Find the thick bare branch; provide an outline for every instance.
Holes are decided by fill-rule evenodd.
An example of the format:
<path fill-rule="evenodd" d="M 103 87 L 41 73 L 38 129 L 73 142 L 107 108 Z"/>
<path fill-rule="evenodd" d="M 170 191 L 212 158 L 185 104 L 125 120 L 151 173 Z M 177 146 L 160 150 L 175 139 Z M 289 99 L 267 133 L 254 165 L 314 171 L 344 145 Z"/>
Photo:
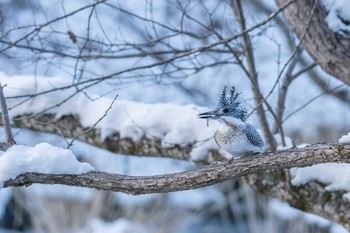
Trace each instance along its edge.
<path fill-rule="evenodd" d="M 305 148 L 297 148 L 269 153 L 252 155 L 224 162 L 217 162 L 206 166 L 200 169 L 170 174 L 151 176 L 129 176 L 100 172 L 90 172 L 85 174 L 75 175 L 52 174 L 30 173 L 23 174 L 14 179 L 5 182 L 4 187 L 17 186 L 27 186 L 35 183 L 46 184 L 62 184 L 67 185 L 93 188 L 101 190 L 105 190 L 133 194 L 160 193 L 194 189 L 211 185 L 235 178 L 257 173 L 295 167 L 304 167 L 320 163 L 333 162 L 350 162 L 350 145 L 332 144 L 334 145 L 320 144 L 315 144 Z"/>
<path fill-rule="evenodd" d="M 333 162 L 339 162 L 350 163 L 350 145 L 332 144 L 334 145 L 320 144 L 315 144 L 308 147 L 297 149 L 297 148 L 269 153 L 252 155 L 229 161 L 223 162 L 215 162 L 200 169 L 170 174 L 151 176 L 127 176 L 118 174 L 106 173 L 97 171 L 78 175 L 30 173 L 22 174 L 12 180 L 9 180 L 4 183 L 4 187 L 12 187 L 29 186 L 36 183 L 43 184 L 59 184 L 92 188 L 100 190 L 105 190 L 117 192 L 122 192 L 135 195 L 150 193 L 161 193 L 193 189 L 199 188 L 222 182 L 239 177 L 246 176 L 249 184 L 262 193 L 288 202 L 293 206 L 304 211 L 311 212 L 339 223 L 350 229 L 350 214 L 344 210 L 348 209 L 350 204 L 341 196 L 347 191 L 343 190 L 329 192 L 324 188 L 326 185 L 318 182 L 310 182 L 300 187 L 290 186 L 290 181 L 285 172 L 279 169 L 298 167 L 305 167 L 320 163 Z"/>
<path fill-rule="evenodd" d="M 350 72 L 348 68 L 348 65 L 350 61 L 350 52 L 349 47 L 341 43 L 335 32 L 332 31 L 328 26 L 325 20 L 327 15 L 324 9 L 322 9 L 321 5 L 318 1 L 315 11 L 315 13 L 310 22 L 309 30 L 306 34 L 303 46 L 320 66 L 323 70 L 347 84 L 350 85 Z M 303 35 L 305 25 L 312 11 L 315 1 L 306 1 L 298 0 L 288 6 L 284 12 L 284 15 L 293 30 L 299 38 Z M 280 6 L 284 5 L 289 0 L 276 0 L 276 3 Z"/>

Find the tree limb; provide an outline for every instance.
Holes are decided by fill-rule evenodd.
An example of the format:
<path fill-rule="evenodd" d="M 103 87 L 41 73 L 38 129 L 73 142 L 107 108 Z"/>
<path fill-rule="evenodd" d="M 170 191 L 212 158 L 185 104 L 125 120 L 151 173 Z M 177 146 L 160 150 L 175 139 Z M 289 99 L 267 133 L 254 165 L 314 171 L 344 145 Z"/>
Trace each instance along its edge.
<path fill-rule="evenodd" d="M 350 214 L 342 210 L 350 208 L 350 203 L 341 198 L 344 191 L 331 192 L 324 189 L 324 184 L 310 182 L 300 187 L 290 186 L 290 177 L 286 177 L 286 173 L 278 169 L 309 166 L 317 163 L 336 162 L 350 162 L 350 145 L 338 145 L 316 144 L 305 148 L 280 151 L 236 159 L 232 161 L 215 163 L 198 170 L 166 175 L 142 177 L 134 177 L 98 172 L 79 175 L 61 175 L 30 173 L 21 175 L 15 179 L 5 182 L 5 187 L 14 186 L 26 186 L 34 183 L 51 184 L 63 184 L 136 194 L 162 192 L 168 192 L 203 187 L 246 175 L 249 184 L 259 192 L 286 201 L 296 208 L 316 214 L 337 222 L 347 227 L 346 222 L 350 222 Z M 183 160 L 189 160 L 193 144 L 175 145 L 168 147 L 164 147 L 160 139 L 144 137 L 138 142 L 128 138 L 121 138 L 117 132 L 102 141 L 99 129 L 93 129 L 86 134 L 81 135 L 80 139 L 91 144 L 113 152 L 126 154 L 168 157 Z M 58 119 L 53 115 L 46 114 L 35 118 L 22 117 L 12 120 L 17 127 L 26 127 L 40 131 L 55 133 L 59 130 L 61 135 L 71 137 L 84 130 L 76 116 L 64 116 Z M 217 150 L 212 150 L 202 162 L 207 163 L 225 159 Z M 49 122 L 51 124 L 41 124 L 37 121 Z M 273 172 L 265 172 L 277 170 Z"/>
<path fill-rule="evenodd" d="M 348 192 L 343 190 L 335 191 L 330 191 L 325 188 L 325 184 L 315 181 L 310 181 L 304 185 L 298 186 L 298 187 L 290 185 L 290 181 L 283 170 L 275 171 L 276 172 L 255 174 L 249 175 L 246 180 L 248 184 L 260 193 L 288 202 L 292 206 L 305 212 L 313 213 L 340 224 L 350 230 L 350 212 L 348 211 L 350 208 L 350 202 L 342 195 Z"/>
<path fill-rule="evenodd" d="M 340 41 L 339 36 L 329 28 L 325 20 L 327 13 L 321 6 L 319 2 L 318 2 L 307 33 L 303 42 L 303 46 L 313 58 L 317 64 L 319 64 L 322 69 L 331 75 L 342 81 L 348 85 L 350 85 L 350 71 L 347 66 L 350 62 L 350 51 L 348 46 L 341 43 L 346 41 Z M 305 25 L 312 11 L 315 1 L 309 1 L 297 0 L 287 7 L 283 12 L 286 19 L 293 30 L 299 38 L 303 35 Z M 288 2 L 288 0 L 275 0 L 277 5 L 281 6 Z"/>
<path fill-rule="evenodd" d="M 264 97 L 262 96 L 258 81 L 258 75 L 256 71 L 255 65 L 255 61 L 252 47 L 250 38 L 248 33 L 243 35 L 243 40 L 244 50 L 247 61 L 248 71 L 249 73 L 247 74 L 251 82 L 257 111 L 257 113 L 260 125 L 264 134 L 264 137 L 266 141 L 268 150 L 273 152 L 276 148 L 276 144 L 268 123 L 263 105 L 260 104 L 264 101 Z M 234 10 L 236 11 L 236 17 L 240 25 L 241 31 L 246 31 L 246 26 L 245 19 L 242 5 L 240 0 L 236 1 L 230 1 L 231 8 L 235 4 Z"/>
<path fill-rule="evenodd" d="M 148 136 L 146 131 L 144 136 L 139 140 L 134 140 L 130 138 L 125 138 L 121 137 L 119 132 L 114 133 L 104 139 L 101 139 L 101 131 L 97 128 L 93 128 L 84 134 L 80 134 L 88 129 L 88 128 L 82 126 L 79 118 L 74 115 L 65 115 L 58 118 L 53 114 L 45 114 L 34 117 L 30 117 L 25 115 L 18 116 L 13 118 L 13 127 L 25 128 L 37 131 L 57 134 L 69 138 L 73 138 L 79 135 L 79 140 L 109 151 L 115 153 L 140 156 L 148 156 L 165 157 L 188 161 L 190 159 L 190 153 L 195 146 L 195 142 L 189 142 L 185 144 L 174 144 L 164 147 L 164 142 L 159 138 Z M 197 161 L 195 162 L 211 163 L 220 160 L 225 160 L 225 157 L 220 154 L 217 150 L 214 150 L 209 152 L 207 156 L 201 161 Z"/>
<path fill-rule="evenodd" d="M 5 135 L 6 139 L 6 143 L 2 143 L 0 148 L 5 150 L 7 149 L 14 144 L 15 144 L 15 141 L 12 134 L 10 120 L 7 105 L 4 94 L 3 90 L 4 86 L 0 83 L 0 105 L 2 117 L 2 121 L 3 121 Z"/>
<path fill-rule="evenodd" d="M 17 186 L 27 186 L 35 183 L 46 184 L 60 184 L 92 188 L 103 190 L 128 193 L 133 194 L 160 193 L 194 189 L 207 186 L 225 181 L 231 179 L 257 173 L 295 167 L 304 167 L 316 164 L 330 162 L 341 162 L 346 163 L 350 162 L 350 145 L 334 144 L 330 145 L 324 144 L 315 144 L 304 148 L 297 148 L 269 153 L 252 155 L 224 162 L 218 162 L 205 166 L 200 169 L 170 174 L 151 176 L 128 176 L 116 174 L 100 172 L 91 172 L 84 174 L 75 175 L 55 174 L 28 173 L 20 175 L 13 180 L 9 180 L 4 183 L 4 187 Z"/>

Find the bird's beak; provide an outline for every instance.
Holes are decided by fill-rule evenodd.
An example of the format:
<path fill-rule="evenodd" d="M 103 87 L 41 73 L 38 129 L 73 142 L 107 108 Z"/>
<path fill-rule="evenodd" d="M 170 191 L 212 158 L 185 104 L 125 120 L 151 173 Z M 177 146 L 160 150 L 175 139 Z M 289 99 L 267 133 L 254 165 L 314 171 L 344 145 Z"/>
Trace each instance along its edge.
<path fill-rule="evenodd" d="M 210 112 L 205 112 L 198 115 L 198 117 L 202 119 L 217 118 L 218 116 L 218 112 L 216 111 L 208 111 Z"/>

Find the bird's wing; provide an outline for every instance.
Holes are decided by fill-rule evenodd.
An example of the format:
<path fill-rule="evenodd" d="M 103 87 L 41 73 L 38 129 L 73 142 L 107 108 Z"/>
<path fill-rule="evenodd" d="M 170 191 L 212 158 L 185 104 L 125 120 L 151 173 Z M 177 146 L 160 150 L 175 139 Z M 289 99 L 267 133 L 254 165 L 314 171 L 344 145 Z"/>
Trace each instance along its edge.
<path fill-rule="evenodd" d="M 264 143 L 260 135 L 256 130 L 255 127 L 248 123 L 245 123 L 243 130 L 243 131 L 245 135 L 249 141 L 253 146 L 262 147 L 260 148 L 264 147 Z"/>

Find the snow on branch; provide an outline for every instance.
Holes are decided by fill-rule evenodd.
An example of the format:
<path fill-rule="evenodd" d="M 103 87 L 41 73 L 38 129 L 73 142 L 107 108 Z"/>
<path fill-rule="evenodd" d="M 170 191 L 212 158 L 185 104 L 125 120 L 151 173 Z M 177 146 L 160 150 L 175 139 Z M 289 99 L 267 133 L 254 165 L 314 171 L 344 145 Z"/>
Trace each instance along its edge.
<path fill-rule="evenodd" d="M 347 29 L 344 24 L 340 28 L 341 18 L 348 14 L 348 4 L 345 4 L 345 1 L 336 3 L 335 5 L 333 1 L 310 1 L 296 0 L 283 11 L 284 16 L 291 28 L 300 39 L 304 33 L 307 22 L 315 5 L 315 12 L 310 22 L 309 29 L 305 36 L 303 43 L 303 46 L 315 61 L 324 70 L 331 75 L 340 80 L 348 85 L 350 85 L 349 73 L 350 74 L 348 67 L 350 54 L 349 49 L 343 49 L 348 47 L 348 39 L 342 39 L 343 35 L 339 34 L 339 30 Z M 290 1 L 288 0 L 275 0 L 278 6 L 283 6 Z M 338 18 L 336 22 L 334 18 L 336 14 Z M 344 12 L 338 12 L 341 7 Z M 327 9 L 329 13 L 327 16 Z"/>
<path fill-rule="evenodd" d="M 72 87 L 62 91 L 61 87 L 65 87 L 69 81 L 59 77 L 27 77 L 19 76 L 9 77 L 0 73 L 0 80 L 9 86 L 4 91 L 7 99 L 13 126 L 17 127 L 58 134 L 68 138 L 77 138 L 88 143 L 108 150 L 117 153 L 135 155 L 144 155 L 170 157 L 178 159 L 211 162 L 217 159 L 208 159 L 208 154 L 212 155 L 211 151 L 217 151 L 218 147 L 213 138 L 217 122 L 211 122 L 207 128 L 206 122 L 196 117 L 199 113 L 209 109 L 193 105 L 178 105 L 170 103 L 164 103 L 148 104 L 122 100 L 115 101 L 111 98 L 90 94 L 88 96 L 81 92 L 76 93 L 76 88 Z M 224 158 L 221 154 L 216 153 L 217 157 Z M 32 84 L 37 82 L 37 86 Z"/>
<path fill-rule="evenodd" d="M 4 181 L 14 178 L 23 173 L 30 172 L 36 172 L 56 174 L 79 174 L 88 172 L 95 169 L 89 164 L 84 162 L 84 163 L 79 162 L 71 151 L 67 149 L 58 148 L 47 143 L 38 143 L 35 147 L 31 147 L 20 145 L 14 145 L 5 152 L 1 152 L 0 161 L 0 189 L 2 186 Z"/>
<path fill-rule="evenodd" d="M 268 153 L 252 155 L 224 162 L 215 162 L 200 169 L 170 174 L 151 176 L 128 176 L 94 171 L 83 174 L 53 174 L 31 173 L 22 174 L 15 178 L 5 181 L 4 187 L 19 186 L 28 186 L 35 183 L 46 184 L 59 184 L 84 187 L 133 194 L 160 193 L 177 191 L 200 188 L 231 179 L 257 173 L 289 168 L 310 166 L 315 164 L 331 162 L 346 163 L 350 163 L 350 145 L 334 144 L 330 145 L 326 144 L 316 144 L 303 148 L 297 148 Z"/>

